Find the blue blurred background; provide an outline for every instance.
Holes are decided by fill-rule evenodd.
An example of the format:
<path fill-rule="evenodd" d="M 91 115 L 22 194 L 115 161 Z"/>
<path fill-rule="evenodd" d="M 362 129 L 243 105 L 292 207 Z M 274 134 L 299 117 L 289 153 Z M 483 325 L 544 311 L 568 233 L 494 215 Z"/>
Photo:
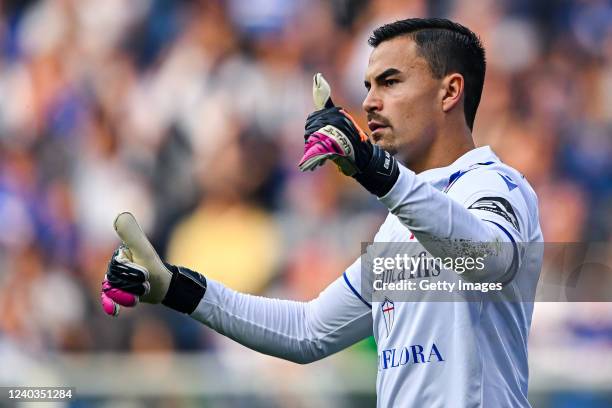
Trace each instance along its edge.
<path fill-rule="evenodd" d="M 387 213 L 377 202 L 330 166 L 306 175 L 296 171 L 303 148 L 303 123 L 311 109 L 311 78 L 322 71 L 332 85 L 335 100 L 364 125 L 361 103 L 365 95 L 363 78 L 370 50 L 366 39 L 377 25 L 408 17 L 445 16 L 466 25 L 481 36 L 489 56 L 484 93 L 473 134 L 478 145 L 491 145 L 501 158 L 524 173 L 538 194 L 544 237 L 551 242 L 605 242 L 609 250 L 612 223 L 612 2 L 604 0 L 510 1 L 222 0 L 3 0 L 0 19 L 0 385 L 76 385 L 79 397 L 71 406 L 373 406 L 376 353 L 372 339 L 326 361 L 303 367 L 252 353 L 183 316 L 146 305 L 112 320 L 100 311 L 99 292 L 106 264 L 117 243 L 111 222 L 121 209 L 134 211 L 157 248 L 172 262 L 189 266 L 236 289 L 262 295 L 303 300 L 311 299 L 359 255 L 361 241 L 369 241 Z M 539 407 L 603 407 L 612 406 L 612 306 L 608 303 L 537 303 L 530 342 L 532 403 Z"/>

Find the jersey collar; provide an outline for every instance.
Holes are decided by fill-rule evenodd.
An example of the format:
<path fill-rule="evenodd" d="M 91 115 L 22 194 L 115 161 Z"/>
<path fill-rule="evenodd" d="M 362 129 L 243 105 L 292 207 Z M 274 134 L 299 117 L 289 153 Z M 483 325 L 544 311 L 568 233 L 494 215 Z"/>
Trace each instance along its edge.
<path fill-rule="evenodd" d="M 478 147 L 467 152 L 449 165 L 444 167 L 430 169 L 419 173 L 419 176 L 433 184 L 437 186 L 439 183 L 444 184 L 448 181 L 448 177 L 455 172 L 466 169 L 473 165 L 480 163 L 495 162 L 499 162 L 500 160 L 495 154 L 489 146 Z"/>

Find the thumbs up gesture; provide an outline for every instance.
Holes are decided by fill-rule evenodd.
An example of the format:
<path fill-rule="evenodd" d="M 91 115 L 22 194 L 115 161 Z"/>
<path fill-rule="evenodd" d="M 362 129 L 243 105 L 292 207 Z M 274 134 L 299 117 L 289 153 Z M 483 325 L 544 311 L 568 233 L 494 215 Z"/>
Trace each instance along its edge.
<path fill-rule="evenodd" d="M 342 172 L 347 175 L 352 176 L 359 172 L 359 165 L 366 165 L 372 148 L 367 136 L 348 113 L 341 108 L 334 106 L 331 97 L 331 88 L 321 73 L 317 73 L 313 79 L 313 99 L 316 110 L 307 117 L 305 129 L 305 149 L 304 154 L 298 165 L 301 171 L 312 170 L 321 165 L 328 159 L 333 160 Z"/>
<path fill-rule="evenodd" d="M 329 84 L 325 79 L 321 73 L 317 73 L 313 78 L 313 98 L 315 110 L 321 110 L 325 108 L 330 108 L 335 107 L 331 99 L 331 88 Z"/>
<path fill-rule="evenodd" d="M 353 177 L 367 190 L 378 197 L 382 197 L 392 188 L 399 176 L 399 168 L 397 163 L 391 155 L 378 146 L 372 144 L 366 134 L 346 111 L 334 105 L 331 99 L 331 87 L 319 72 L 313 79 L 313 98 L 316 110 L 307 117 L 304 136 L 305 140 L 304 154 L 298 165 L 301 171 L 312 170 L 321 165 L 329 158 L 336 164 L 343 174 Z"/>
<path fill-rule="evenodd" d="M 109 263 L 106 275 L 102 284 L 101 297 L 102 306 L 105 313 L 115 316 L 119 314 L 120 306 L 131 307 L 136 306 L 140 301 L 155 304 L 160 303 L 187 314 L 193 312 L 206 291 L 206 279 L 198 273 L 185 268 L 172 265 L 163 262 L 147 238 L 133 215 L 127 211 L 118 215 L 114 222 L 114 227 L 117 234 L 122 241 L 122 245 L 115 251 Z"/>

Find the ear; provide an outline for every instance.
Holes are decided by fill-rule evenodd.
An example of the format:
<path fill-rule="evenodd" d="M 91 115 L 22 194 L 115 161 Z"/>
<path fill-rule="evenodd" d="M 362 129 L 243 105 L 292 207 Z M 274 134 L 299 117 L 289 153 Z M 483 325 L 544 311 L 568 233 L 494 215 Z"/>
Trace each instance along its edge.
<path fill-rule="evenodd" d="M 446 76 L 442 81 L 443 96 L 442 101 L 442 108 L 444 112 L 448 112 L 458 105 L 463 96 L 465 83 L 463 76 L 458 73 L 453 73 Z"/>

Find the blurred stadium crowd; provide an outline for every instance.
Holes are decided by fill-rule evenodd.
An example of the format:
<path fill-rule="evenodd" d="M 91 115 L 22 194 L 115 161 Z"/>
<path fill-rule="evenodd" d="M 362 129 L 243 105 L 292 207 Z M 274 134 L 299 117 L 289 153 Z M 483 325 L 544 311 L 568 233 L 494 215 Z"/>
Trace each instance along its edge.
<path fill-rule="evenodd" d="M 360 252 L 360 242 L 370 240 L 385 215 L 385 209 L 330 165 L 315 173 L 299 174 L 296 164 L 302 152 L 304 119 L 311 110 L 311 79 L 314 72 L 323 72 L 332 85 L 335 100 L 362 122 L 363 77 L 369 54 L 368 37 L 374 27 L 403 17 L 446 16 L 466 25 L 481 36 L 489 55 L 484 94 L 474 128 L 477 145 L 491 145 L 503 160 L 522 171 L 539 194 L 542 225 L 547 242 L 609 241 L 612 221 L 612 5 L 610 1 L 584 0 L 535 1 L 254 0 L 165 1 L 161 0 L 4 0 L 0 16 L 0 336 L 32 354 L 72 351 L 206 350 L 229 346 L 227 341 L 187 319 L 146 306 L 111 323 L 99 308 L 99 290 L 107 262 L 117 243 L 111 223 L 118 211 L 129 209 L 143 222 L 156 247 L 173 262 L 189 266 L 238 290 L 295 299 L 309 299 L 341 273 Z M 538 318 L 534 324 L 534 341 L 591 341 L 612 348 L 612 318 L 609 307 L 599 304 L 578 323 L 559 312 L 554 337 L 538 329 Z"/>

